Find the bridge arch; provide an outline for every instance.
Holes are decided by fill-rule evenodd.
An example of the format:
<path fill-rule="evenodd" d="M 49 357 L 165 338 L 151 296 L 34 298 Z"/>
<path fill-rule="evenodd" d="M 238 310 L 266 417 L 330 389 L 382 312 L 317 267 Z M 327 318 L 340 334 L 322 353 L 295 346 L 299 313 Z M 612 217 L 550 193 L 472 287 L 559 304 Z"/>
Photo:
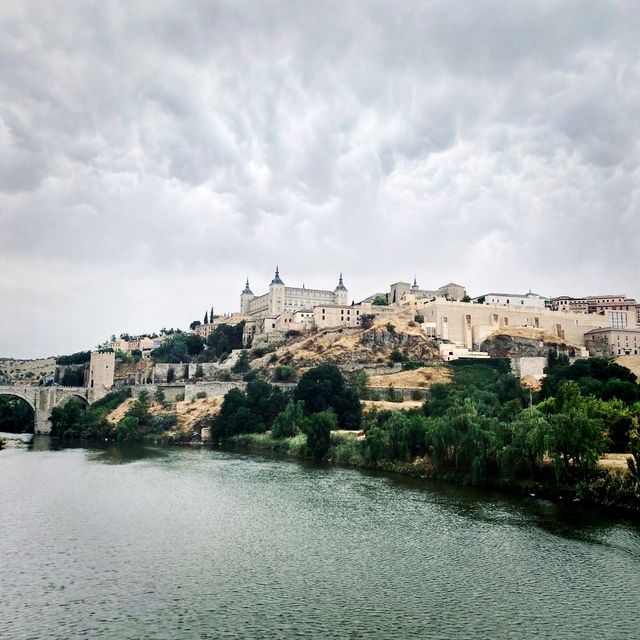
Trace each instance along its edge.
<path fill-rule="evenodd" d="M 17 398 L 30 408 L 24 411 L 30 411 L 31 418 L 29 422 L 26 415 L 20 415 L 20 409 L 14 408 L 9 408 L 9 416 L 20 423 L 20 418 L 24 418 L 26 423 L 21 431 L 10 428 L 17 423 L 10 421 L 0 420 L 0 431 L 6 431 L 14 433 L 35 433 L 37 429 L 38 414 L 35 406 L 31 399 L 24 394 L 19 392 L 0 390 L 0 398 Z"/>
<path fill-rule="evenodd" d="M 71 392 L 64 395 L 59 399 L 55 405 L 57 407 L 61 407 L 65 405 L 72 400 L 81 400 L 84 408 L 88 408 L 89 404 L 90 404 L 86 396 L 79 393 L 75 393 Z"/>

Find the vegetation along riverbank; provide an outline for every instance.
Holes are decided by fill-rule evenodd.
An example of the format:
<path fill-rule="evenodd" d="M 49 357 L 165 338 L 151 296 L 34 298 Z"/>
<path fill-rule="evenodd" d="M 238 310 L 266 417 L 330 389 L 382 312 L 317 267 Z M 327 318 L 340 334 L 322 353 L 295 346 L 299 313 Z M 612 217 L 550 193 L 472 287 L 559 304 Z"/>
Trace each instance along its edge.
<path fill-rule="evenodd" d="M 453 364 L 450 381 L 432 386 L 429 399 L 420 406 L 404 411 L 374 408 L 363 411 L 361 398 L 367 396 L 366 384 L 349 385 L 338 368 L 324 363 L 303 374 L 290 392 L 258 379 L 247 383 L 246 390 L 231 389 L 222 402 L 201 398 L 179 409 L 184 414 L 201 402 L 200 415 L 185 429 L 177 429 L 179 411 L 162 398 L 144 394 L 137 400 L 127 399 L 125 392 L 114 392 L 84 412 L 72 402 L 56 410 L 52 418 L 54 436 L 140 441 L 185 442 L 203 427 L 209 427 L 212 445 L 257 450 L 269 450 L 293 456 L 461 482 L 620 507 L 640 512 L 640 388 L 633 373 L 607 360 L 579 360 L 572 364 L 563 358 L 551 357 L 542 386 L 536 393 L 522 387 L 510 371 L 507 360 L 497 359 Z M 628 453 L 626 466 L 603 467 L 602 460 L 607 452 Z"/>

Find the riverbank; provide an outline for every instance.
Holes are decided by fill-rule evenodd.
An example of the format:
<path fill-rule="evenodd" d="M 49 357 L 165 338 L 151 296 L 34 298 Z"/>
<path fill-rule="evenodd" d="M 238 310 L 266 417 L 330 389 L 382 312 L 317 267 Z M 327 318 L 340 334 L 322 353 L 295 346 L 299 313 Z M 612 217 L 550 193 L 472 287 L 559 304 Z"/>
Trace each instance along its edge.
<path fill-rule="evenodd" d="M 499 478 L 488 477 L 480 482 L 473 482 L 469 474 L 438 470 L 428 457 L 416 457 L 411 461 L 385 460 L 369 461 L 363 455 L 357 436 L 332 433 L 330 449 L 325 458 L 325 462 L 336 465 L 386 472 L 427 480 L 438 481 L 462 485 L 471 485 L 495 490 L 512 495 L 527 496 L 559 502 L 577 502 L 614 512 L 640 521 L 640 492 L 634 492 L 626 471 L 618 467 L 600 469 L 590 478 L 573 485 L 559 485 L 550 479 L 538 480 L 517 480 L 509 481 Z M 228 440 L 222 448 L 226 450 L 250 452 L 258 454 L 275 453 L 294 459 L 305 459 L 306 438 L 303 433 L 289 438 L 276 439 L 268 432 L 238 435 Z"/>

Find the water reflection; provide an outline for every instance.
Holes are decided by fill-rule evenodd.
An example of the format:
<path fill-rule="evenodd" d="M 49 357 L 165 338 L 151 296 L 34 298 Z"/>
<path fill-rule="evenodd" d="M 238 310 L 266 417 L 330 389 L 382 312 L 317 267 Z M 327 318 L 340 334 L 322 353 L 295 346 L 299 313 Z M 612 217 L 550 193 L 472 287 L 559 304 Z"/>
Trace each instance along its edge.
<path fill-rule="evenodd" d="M 0 454 L 0 506 L 3 534 L 0 538 L 3 578 L 0 582 L 0 638 L 207 638 L 454 638 L 458 639 L 539 637 L 559 639 L 628 637 L 640 624 L 640 533 L 637 527 L 572 504 L 563 505 L 460 486 L 330 466 L 209 450 L 109 443 L 61 443 L 39 438 L 29 453 L 24 449 Z M 25 547 L 25 531 L 35 543 Z"/>

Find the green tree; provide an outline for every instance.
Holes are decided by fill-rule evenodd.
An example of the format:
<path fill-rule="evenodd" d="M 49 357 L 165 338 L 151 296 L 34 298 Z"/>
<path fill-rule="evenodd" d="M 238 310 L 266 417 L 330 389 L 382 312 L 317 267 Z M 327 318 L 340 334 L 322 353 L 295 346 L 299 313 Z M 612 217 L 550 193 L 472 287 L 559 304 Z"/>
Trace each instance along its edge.
<path fill-rule="evenodd" d="M 386 295 L 377 295 L 373 298 L 372 303 L 373 305 L 384 306 L 388 306 L 388 300 Z"/>
<path fill-rule="evenodd" d="M 572 475 L 584 475 L 595 469 L 599 458 L 605 450 L 606 440 L 603 434 L 601 418 L 597 418 L 593 400 L 582 396 L 578 385 L 574 380 L 560 383 L 556 396 L 552 402 L 552 412 L 548 418 L 550 425 L 545 438 L 545 446 L 554 463 L 557 479 L 565 481 Z"/>
<path fill-rule="evenodd" d="M 295 375 L 295 368 L 291 366 L 287 365 L 281 365 L 276 368 L 274 374 L 275 380 L 282 382 L 288 382 L 294 379 Z"/>
<path fill-rule="evenodd" d="M 359 429 L 362 411 L 360 403 L 354 392 L 347 387 L 344 379 L 339 369 L 332 365 L 324 364 L 309 370 L 301 377 L 294 394 L 295 400 L 300 400 L 304 403 L 306 416 L 332 408 L 337 417 L 338 424 L 344 429 Z"/>
<path fill-rule="evenodd" d="M 239 356 L 236 362 L 233 367 L 233 372 L 238 374 L 245 373 L 250 370 L 250 365 L 247 351 L 243 350 Z"/>
<path fill-rule="evenodd" d="M 330 433 L 337 428 L 336 414 L 329 410 L 313 414 L 305 420 L 306 446 L 306 452 L 307 456 L 315 460 L 322 460 L 326 455 L 330 447 Z"/>
<path fill-rule="evenodd" d="M 126 415 L 120 422 L 118 426 L 117 439 L 120 442 L 136 442 L 141 440 L 143 434 L 137 418 L 132 415 Z"/>
<path fill-rule="evenodd" d="M 300 431 L 303 424 L 304 416 L 304 407 L 302 402 L 290 399 L 284 409 L 276 417 L 272 425 L 271 431 L 274 438 L 279 439 L 296 436 Z"/>

